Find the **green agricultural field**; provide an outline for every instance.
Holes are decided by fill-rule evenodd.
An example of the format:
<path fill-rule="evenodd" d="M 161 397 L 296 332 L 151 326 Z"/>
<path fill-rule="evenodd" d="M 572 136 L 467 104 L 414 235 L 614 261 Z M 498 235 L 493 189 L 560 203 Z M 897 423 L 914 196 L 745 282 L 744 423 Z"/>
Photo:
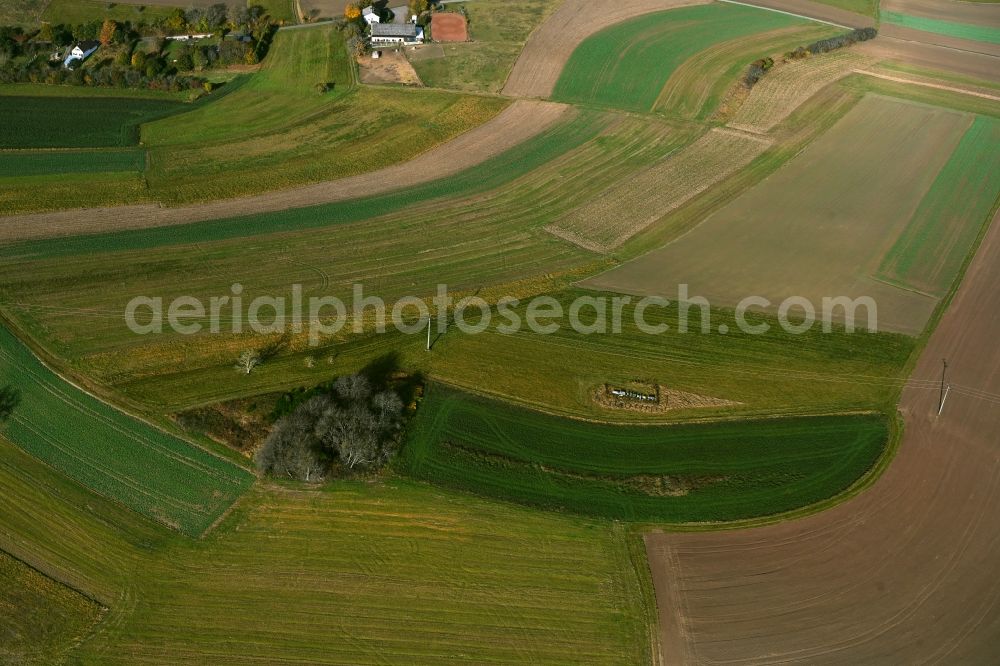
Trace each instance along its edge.
<path fill-rule="evenodd" d="M 423 57 L 424 53 L 438 53 L 437 47 L 426 47 L 417 55 L 408 53 L 414 68 L 426 86 L 477 92 L 499 92 L 530 33 L 555 10 L 559 3 L 552 0 L 530 0 L 512 3 L 501 0 L 475 0 L 474 2 L 448 5 L 448 11 L 459 11 L 464 8 L 467 13 L 471 41 L 466 43 L 449 43 L 441 45 L 440 57 Z"/>
<path fill-rule="evenodd" d="M 71 651 L 69 660 L 87 663 L 156 663 L 168 652 L 172 663 L 243 663 L 256 659 L 271 663 L 285 659 L 321 664 L 436 663 L 461 659 L 557 663 L 570 652 L 591 663 L 649 664 L 654 605 L 640 542 L 618 526 L 574 517 L 552 515 L 430 488 L 413 482 L 343 483 L 319 490 L 259 487 L 252 489 L 227 519 L 206 538 L 189 541 L 89 493 L 0 439 L 0 491 L 21 510 L 0 516 L 0 545 L 43 572 L 98 597 L 110 610 L 95 635 Z M 49 634 L 53 651 L 70 647 L 65 634 Z M 326 629 L 317 632 L 317 617 Z"/>
<path fill-rule="evenodd" d="M 847 489 L 876 463 L 889 437 L 887 420 L 879 416 L 845 416 L 727 422 L 679 426 L 610 426 L 553 417 L 433 386 L 424 400 L 401 455 L 399 469 L 417 478 L 501 499 L 608 518 L 643 521 L 696 522 L 736 520 L 784 512 L 824 500 Z"/>
<path fill-rule="evenodd" d="M 1000 44 L 1000 29 L 983 25 L 976 25 L 910 15 L 894 12 L 881 12 L 880 17 L 883 23 L 959 38 L 995 44 Z"/>
<path fill-rule="evenodd" d="M 809 21 L 774 12 L 742 6 L 718 3 L 672 10 L 635 19 L 612 26 L 587 39 L 574 51 L 556 85 L 552 98 L 558 101 L 605 106 L 632 111 L 648 111 L 654 108 L 669 78 L 686 60 L 717 43 L 781 28 L 815 25 Z"/>
<path fill-rule="evenodd" d="M 61 148 L 126 146 L 137 144 L 139 137 L 138 126 L 147 121 L 184 110 L 188 107 L 179 102 L 130 98 L 100 97 L 49 97 L 3 96 L 0 106 L 0 148 Z"/>
<path fill-rule="evenodd" d="M 7 664 L 56 663 L 63 659 L 59 646 L 69 646 L 84 637 L 101 617 L 102 609 L 90 599 L 48 578 L 0 550 L 0 662 Z"/>
<path fill-rule="evenodd" d="M 36 151 L 0 152 L 0 178 L 23 176 L 55 175 L 81 173 L 140 172 L 144 169 L 145 152 L 141 150 L 122 150 L 120 151 Z"/>
<path fill-rule="evenodd" d="M 0 331 L 0 376 L 21 391 L 22 401 L 4 432 L 6 437 L 51 466 L 86 486 L 143 514 L 192 535 L 203 533 L 252 483 L 253 476 L 240 468 L 118 411 L 58 377 L 43 365 L 7 329 Z"/>
<path fill-rule="evenodd" d="M 91 208 L 110 205 L 122 205 L 146 201 L 148 199 L 145 182 L 140 172 L 134 170 L 130 172 L 84 172 L 67 174 L 0 177 L 0 208 L 9 213 L 31 212 L 45 207 L 45 201 L 49 198 L 56 199 L 69 208 Z M 39 201 L 39 191 L 44 191 L 46 200 Z"/>
<path fill-rule="evenodd" d="M 247 5 L 258 5 L 263 7 L 273 22 L 281 24 L 293 24 L 297 23 L 297 19 L 295 9 L 295 0 L 248 0 Z"/>
<path fill-rule="evenodd" d="M 877 273 L 883 279 L 942 297 L 950 289 L 984 224 L 988 222 L 1000 196 L 1000 120 L 978 116 L 941 171 L 907 227 L 885 257 Z"/>
<path fill-rule="evenodd" d="M 817 2 L 860 14 L 872 17 L 876 17 L 878 9 L 878 0 L 816 0 Z"/>
<path fill-rule="evenodd" d="M 103 0 L 49 0 L 41 16 L 42 20 L 55 24 L 63 23 L 72 25 L 112 19 L 118 21 L 151 22 L 167 17 L 177 8 L 186 8 L 184 0 L 177 0 L 176 7 L 166 6 L 162 3 L 152 2 L 145 5 L 131 2 L 107 2 Z"/>

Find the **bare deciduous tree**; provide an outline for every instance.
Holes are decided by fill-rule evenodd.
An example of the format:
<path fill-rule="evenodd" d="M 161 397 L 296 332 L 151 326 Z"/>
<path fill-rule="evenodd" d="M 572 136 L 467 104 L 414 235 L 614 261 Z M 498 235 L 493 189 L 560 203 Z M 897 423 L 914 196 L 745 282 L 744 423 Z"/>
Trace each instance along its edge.
<path fill-rule="evenodd" d="M 261 363 L 261 359 L 259 353 L 253 350 L 244 350 L 236 361 L 235 369 L 249 375 Z"/>

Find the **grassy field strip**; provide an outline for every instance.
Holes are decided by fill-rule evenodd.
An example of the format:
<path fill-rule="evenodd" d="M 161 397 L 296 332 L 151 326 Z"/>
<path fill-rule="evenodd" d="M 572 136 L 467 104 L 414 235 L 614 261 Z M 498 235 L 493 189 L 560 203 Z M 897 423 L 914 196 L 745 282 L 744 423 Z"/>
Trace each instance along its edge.
<path fill-rule="evenodd" d="M 70 646 L 82 639 L 102 617 L 102 608 L 86 597 L 44 576 L 0 550 L 0 646 L 0 661 L 6 664 L 47 663 L 60 662 L 66 657 L 58 646 Z"/>
<path fill-rule="evenodd" d="M 594 288 L 644 294 L 661 292 L 663 285 L 690 284 L 690 290 L 717 305 L 733 307 L 748 294 L 765 296 L 773 305 L 794 294 L 819 305 L 826 296 L 872 297 L 878 305 L 878 329 L 919 335 L 937 304 L 936 299 L 871 279 L 892 243 L 910 221 L 919 204 L 972 121 L 970 115 L 869 94 L 834 126 L 769 178 L 737 198 L 676 241 L 583 283 Z M 719 237 L 731 241 L 720 246 Z"/>
<path fill-rule="evenodd" d="M 715 44 L 729 40 L 787 27 L 815 25 L 808 21 L 756 8 L 718 3 L 709 5 L 681 8 L 627 21 L 605 29 L 585 40 L 572 54 L 555 86 L 552 99 L 571 103 L 600 105 L 632 111 L 645 112 L 653 109 L 670 77 L 685 61 Z"/>
<path fill-rule="evenodd" d="M 502 499 L 616 519 L 695 522 L 737 519 L 783 512 L 829 498 L 846 489 L 872 466 L 887 442 L 888 426 L 883 416 L 820 417 L 657 427 L 608 426 L 552 417 L 435 386 L 428 392 L 399 462 L 400 469 L 417 478 Z"/>
<path fill-rule="evenodd" d="M 0 148 L 78 148 L 127 146 L 137 144 L 139 137 L 139 124 L 192 108 L 180 102 L 124 97 L 39 97 L 2 95 L 0 101 Z"/>
<path fill-rule="evenodd" d="M 981 90 L 973 90 L 968 88 L 946 85 L 930 81 L 915 79 L 911 77 L 904 77 L 891 75 L 862 69 L 863 70 L 855 70 L 856 73 L 880 79 L 913 85 L 926 87 L 949 92 L 972 96 L 994 101 L 1000 101 L 1000 96 Z"/>
<path fill-rule="evenodd" d="M 747 64 L 761 57 L 789 51 L 798 46 L 837 34 L 839 30 L 829 26 L 810 25 L 805 27 L 794 26 L 725 41 L 699 52 L 682 63 L 668 79 L 653 107 L 656 112 L 705 121 L 718 111 L 727 92 L 745 71 Z"/>
<path fill-rule="evenodd" d="M 821 89 L 849 74 L 855 69 L 868 63 L 870 59 L 851 50 L 841 50 L 833 53 L 817 55 L 805 59 L 780 64 L 753 87 L 750 94 L 728 124 L 730 127 L 756 133 L 767 133 L 779 124 Z"/>
<path fill-rule="evenodd" d="M 319 491 L 256 488 L 225 523 L 206 540 L 180 544 L 147 561 L 137 590 L 135 611 L 104 630 L 74 655 L 84 662 L 143 664 L 160 662 L 167 652 L 172 663 L 232 663 L 293 661 L 315 663 L 441 663 L 450 661 L 560 663 L 570 654 L 583 663 L 649 663 L 649 617 L 625 530 L 577 518 L 546 515 L 516 507 L 446 493 L 407 481 L 375 484 L 345 483 Z"/>
<path fill-rule="evenodd" d="M 252 484 L 253 476 L 233 465 L 117 411 L 55 376 L 7 331 L 0 333 L 0 362 L 5 378 L 22 391 L 23 400 L 6 431 L 6 436 L 32 454 L 86 486 L 137 511 L 191 535 L 200 535 Z"/>
<path fill-rule="evenodd" d="M 1000 194 L 1000 120 L 979 116 L 967 131 L 916 211 L 914 217 L 884 258 L 876 276 L 892 283 L 930 293 L 942 298 L 948 292 L 982 227 L 987 222 Z"/>
<path fill-rule="evenodd" d="M 516 179 L 596 137 L 610 123 L 609 118 L 596 113 L 584 112 L 527 142 L 454 176 L 386 195 L 269 213 L 215 220 L 210 222 L 114 233 L 97 234 L 76 238 L 35 241 L 0 248 L 0 253 L 10 257 L 52 257 L 108 251 L 132 251 L 174 245 L 222 241 L 279 232 L 285 234 L 317 228 L 334 226 L 397 213 L 412 205 L 450 196 L 469 195 L 499 187 Z"/>
<path fill-rule="evenodd" d="M 975 25 L 963 23 L 910 15 L 902 13 L 882 11 L 880 17 L 882 22 L 907 28 L 975 41 L 984 42 L 994 44 L 1000 44 L 1000 29 L 983 25 Z"/>
<path fill-rule="evenodd" d="M 770 141 L 727 130 L 716 128 L 705 134 L 702 138 L 645 171 L 606 191 L 592 203 L 576 209 L 546 228 L 555 235 L 597 252 L 609 252 L 659 220 L 690 199 L 748 164 L 770 146 Z"/>
<path fill-rule="evenodd" d="M 141 172 L 144 168 L 145 150 L 119 150 L 117 151 L 0 151 L 0 178 L 87 173 L 128 172 Z M 5 195 L 0 188 L 0 198 Z"/>
<path fill-rule="evenodd" d="M 63 205 L 76 209 L 132 204 L 148 200 L 148 194 L 142 174 L 136 171 L 126 172 L 89 172 L 23 176 L 0 177 L 0 210 L 12 212 L 29 211 L 48 207 L 49 202 L 58 201 Z M 45 196 L 40 196 L 40 190 Z"/>
<path fill-rule="evenodd" d="M 108 19 L 137 22 L 141 21 L 150 22 L 167 18 L 176 7 L 166 6 L 162 3 L 152 2 L 147 5 L 127 2 L 110 3 L 99 0 L 48 0 L 42 13 L 41 20 L 55 24 L 63 23 L 73 25 Z"/>

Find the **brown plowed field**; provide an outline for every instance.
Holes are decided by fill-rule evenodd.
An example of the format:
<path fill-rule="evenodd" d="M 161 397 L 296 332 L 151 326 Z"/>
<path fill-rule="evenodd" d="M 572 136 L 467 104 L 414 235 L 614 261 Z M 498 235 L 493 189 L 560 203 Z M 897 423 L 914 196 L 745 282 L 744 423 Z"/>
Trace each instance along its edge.
<path fill-rule="evenodd" d="M 432 15 L 431 28 L 431 36 L 434 42 L 464 42 L 469 40 L 466 20 L 461 14 L 455 13 L 438 12 Z"/>
<path fill-rule="evenodd" d="M 880 4 L 881 11 L 894 12 L 947 21 L 1000 28 L 1000 5 L 990 3 L 949 0 L 882 0 Z"/>
<path fill-rule="evenodd" d="M 664 654 L 666 663 L 774 663 L 841 664 L 996 663 L 1000 638 L 1000 386 L 1000 289 L 1000 225 L 997 216 L 957 295 L 921 357 L 900 402 L 906 429 L 896 458 L 873 487 L 833 509 L 804 519 L 760 528 L 727 532 L 647 535 L 646 542 L 658 598 Z M 942 416 L 937 415 L 942 357 L 948 358 L 948 380 L 952 385 Z"/>
<path fill-rule="evenodd" d="M 924 68 L 948 71 L 965 76 L 1000 83 L 1000 58 L 978 52 L 964 51 L 928 43 L 924 43 L 888 36 L 884 31 L 877 39 L 852 47 L 863 53 L 879 58 L 896 60 Z M 924 35 L 929 33 L 918 33 Z"/>
<path fill-rule="evenodd" d="M 836 24 L 852 28 L 874 26 L 874 19 L 866 16 L 818 2 L 814 2 L 810 0 L 738 0 L 746 4 L 782 11 Z"/>
<path fill-rule="evenodd" d="M 611 3 L 603 3 L 592 0 L 565 0 L 559 8 L 530 36 L 514 66 L 502 91 L 505 96 L 548 98 L 571 54 L 584 39 L 606 27 L 643 14 L 697 4 L 706 4 L 709 0 L 623 0 Z"/>
<path fill-rule="evenodd" d="M 149 205 L 51 212 L 0 218 L 0 242 L 181 224 L 320 204 L 379 194 L 431 181 L 457 173 L 534 137 L 574 111 L 569 107 L 555 103 L 521 100 L 514 103 L 488 122 L 409 161 L 367 174 L 249 197 L 175 208 L 165 208 Z"/>

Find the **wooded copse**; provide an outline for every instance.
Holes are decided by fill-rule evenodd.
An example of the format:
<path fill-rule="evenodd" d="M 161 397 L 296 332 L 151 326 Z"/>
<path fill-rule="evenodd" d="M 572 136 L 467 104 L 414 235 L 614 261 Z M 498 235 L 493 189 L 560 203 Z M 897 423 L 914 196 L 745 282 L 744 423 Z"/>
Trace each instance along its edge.
<path fill-rule="evenodd" d="M 269 436 L 256 455 L 257 466 L 261 473 L 277 477 L 286 477 L 305 482 L 319 482 L 326 478 L 334 463 L 338 462 L 350 471 L 368 471 L 378 469 L 388 461 L 397 448 L 403 422 L 403 402 L 391 388 L 376 393 L 367 377 L 355 374 L 341 377 L 334 382 L 332 392 L 313 396 L 275 424 Z"/>

